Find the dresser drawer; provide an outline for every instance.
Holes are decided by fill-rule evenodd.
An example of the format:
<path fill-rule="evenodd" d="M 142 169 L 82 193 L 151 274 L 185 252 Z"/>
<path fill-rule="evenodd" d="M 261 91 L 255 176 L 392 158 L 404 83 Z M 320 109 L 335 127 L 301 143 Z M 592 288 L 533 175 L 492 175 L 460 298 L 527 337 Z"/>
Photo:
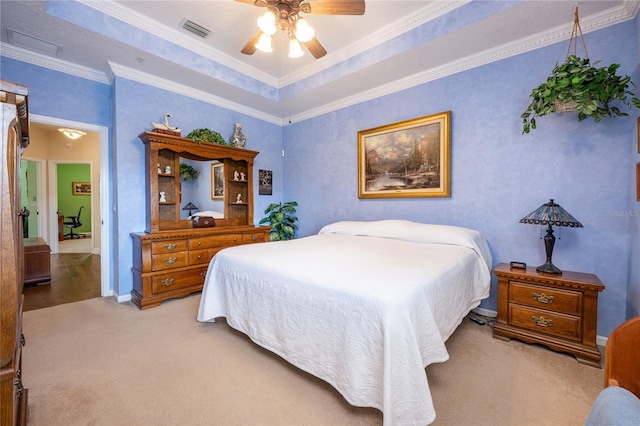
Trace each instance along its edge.
<path fill-rule="evenodd" d="M 171 253 L 171 252 L 184 251 L 187 249 L 187 240 L 171 240 L 167 241 L 157 241 L 151 243 L 151 250 L 152 254 Z"/>
<path fill-rule="evenodd" d="M 155 271 L 176 268 L 186 266 L 188 265 L 188 252 L 184 251 L 179 252 L 162 254 L 152 255 L 152 270 Z"/>
<path fill-rule="evenodd" d="M 581 331 L 581 318 L 552 312 L 534 308 L 530 308 L 514 304 L 509 304 L 509 322 L 511 325 L 571 340 L 580 341 L 582 336 Z"/>
<path fill-rule="evenodd" d="M 153 294 L 161 293 L 202 284 L 203 286 L 207 268 L 205 267 L 201 267 L 179 272 L 162 274 L 152 277 L 152 288 Z"/>
<path fill-rule="evenodd" d="M 266 240 L 266 233 L 262 232 L 258 233 L 244 234 L 242 236 L 242 243 L 245 244 L 263 242 L 267 241 Z"/>
<path fill-rule="evenodd" d="M 551 311 L 573 315 L 581 316 L 582 298 L 582 293 L 555 289 L 547 287 L 530 285 L 515 281 L 510 281 L 510 287 L 509 302 Z"/>
<path fill-rule="evenodd" d="M 196 250 L 215 247 L 223 247 L 235 245 L 242 243 L 242 234 L 225 234 L 223 235 L 218 235 L 205 237 L 193 238 L 189 239 L 189 250 Z"/>

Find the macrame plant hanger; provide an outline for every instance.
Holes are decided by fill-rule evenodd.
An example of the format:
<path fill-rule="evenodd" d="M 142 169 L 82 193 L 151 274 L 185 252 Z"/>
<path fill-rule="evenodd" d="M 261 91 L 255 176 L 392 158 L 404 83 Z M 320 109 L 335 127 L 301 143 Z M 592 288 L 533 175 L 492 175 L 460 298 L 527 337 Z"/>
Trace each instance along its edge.
<path fill-rule="evenodd" d="M 574 15 L 574 21 L 566 56 L 565 61 L 567 61 L 571 53 L 571 49 L 573 45 L 573 55 L 577 57 L 578 43 L 578 35 L 581 41 L 585 56 L 583 59 L 588 60 L 588 54 L 581 28 L 579 20 L 579 16 L 578 5 L 576 4 Z M 577 110 L 576 106 L 576 102 L 572 100 L 567 102 L 557 100 L 553 103 L 555 104 L 556 112 L 574 112 Z"/>
<path fill-rule="evenodd" d="M 584 59 L 588 59 L 588 54 L 586 46 L 580 24 L 579 19 L 578 5 L 576 4 L 574 16 L 574 23 L 566 56 L 567 60 L 571 52 L 571 48 L 573 45 L 573 54 L 577 57 L 578 38 L 578 34 L 581 40 L 585 55 Z"/>

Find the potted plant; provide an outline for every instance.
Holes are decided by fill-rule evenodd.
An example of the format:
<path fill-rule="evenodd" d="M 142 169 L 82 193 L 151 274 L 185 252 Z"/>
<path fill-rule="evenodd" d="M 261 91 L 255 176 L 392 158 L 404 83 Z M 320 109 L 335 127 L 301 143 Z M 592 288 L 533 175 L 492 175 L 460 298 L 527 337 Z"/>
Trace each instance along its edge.
<path fill-rule="evenodd" d="M 200 172 L 192 166 L 184 163 L 180 163 L 180 177 L 185 181 L 194 181 L 199 176 Z"/>
<path fill-rule="evenodd" d="M 295 223 L 298 219 L 295 215 L 297 202 L 293 201 L 274 204 L 268 206 L 264 213 L 268 215 L 261 220 L 259 224 L 269 223 L 271 227 L 270 236 L 269 234 L 270 241 L 274 241 L 289 240 L 294 238 L 297 227 Z"/>
<path fill-rule="evenodd" d="M 232 145 L 226 142 L 220 133 L 206 128 L 196 129 L 191 132 L 186 137 L 199 143 L 206 142 L 218 144 L 223 145 Z"/>
<path fill-rule="evenodd" d="M 579 122 L 590 116 L 597 122 L 606 116 L 628 116 L 615 105 L 614 101 L 619 101 L 630 108 L 634 105 L 640 109 L 640 100 L 629 90 L 629 86 L 633 84 L 629 76 L 621 77 L 615 74 L 620 65 L 615 63 L 607 67 L 597 68 L 598 61 L 591 64 L 588 58 L 582 59 L 575 55 L 569 55 L 563 64 L 556 65 L 546 82 L 533 89 L 531 96 L 532 100 L 526 111 L 520 116 L 523 120 L 523 133 L 527 133 L 536 128 L 535 116 L 541 116 L 555 112 L 566 112 L 577 111 Z"/>

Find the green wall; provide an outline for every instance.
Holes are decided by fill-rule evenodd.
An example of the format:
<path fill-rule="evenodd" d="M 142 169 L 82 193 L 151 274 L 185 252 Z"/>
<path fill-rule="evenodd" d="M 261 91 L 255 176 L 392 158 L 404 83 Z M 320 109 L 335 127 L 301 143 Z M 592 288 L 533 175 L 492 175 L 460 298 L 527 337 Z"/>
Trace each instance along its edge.
<path fill-rule="evenodd" d="M 91 195 L 73 195 L 73 182 L 91 182 L 90 166 L 87 164 L 57 164 L 57 171 L 58 213 L 67 216 L 77 216 L 80 206 L 84 206 L 81 216 L 82 227 L 74 229 L 74 233 L 91 232 Z M 70 230 L 65 227 L 65 235 Z"/>

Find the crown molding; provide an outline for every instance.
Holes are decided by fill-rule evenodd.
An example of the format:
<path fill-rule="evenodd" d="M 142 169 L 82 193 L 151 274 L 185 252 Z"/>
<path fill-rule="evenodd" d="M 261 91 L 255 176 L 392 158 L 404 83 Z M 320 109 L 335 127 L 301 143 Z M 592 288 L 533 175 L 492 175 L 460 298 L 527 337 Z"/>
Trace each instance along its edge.
<path fill-rule="evenodd" d="M 291 116 L 291 121 L 299 122 L 341 109 L 414 87 L 432 81 L 514 56 L 545 47 L 570 38 L 573 23 L 566 25 L 558 26 L 551 30 L 512 42 L 447 64 L 418 73 L 336 101 Z M 620 7 L 581 20 L 582 33 L 587 33 L 611 26 L 634 18 L 640 9 L 640 0 L 630 0 L 622 3 Z"/>
<path fill-rule="evenodd" d="M 271 86 L 278 88 L 278 80 L 268 74 L 235 59 L 226 54 L 195 39 L 191 35 L 185 34 L 174 28 L 159 23 L 119 3 L 112 0 L 93 1 L 87 0 L 77 0 L 82 4 L 142 30 L 153 35 L 201 55 L 204 57 L 216 62 Z"/>
<path fill-rule="evenodd" d="M 6 57 L 38 66 L 60 72 L 72 75 L 104 84 L 110 84 L 107 76 L 101 71 L 82 66 L 56 58 L 8 44 L 0 41 L 0 54 Z"/>
<path fill-rule="evenodd" d="M 390 23 L 380 29 L 374 33 L 360 39 L 334 52 L 329 56 L 323 59 L 289 74 L 280 80 L 280 87 L 284 87 L 295 83 L 311 76 L 323 70 L 338 64 L 354 56 L 401 35 L 428 22 L 448 13 L 470 2 L 472 0 L 461 0 L 459 1 L 441 1 L 431 2 L 428 6 L 418 9 L 412 14 Z"/>
<path fill-rule="evenodd" d="M 116 77 L 125 78 L 140 83 L 182 95 L 214 105 L 250 116 L 273 124 L 282 125 L 282 118 L 265 113 L 246 106 L 211 94 L 197 89 L 155 76 L 112 62 L 108 62 L 111 73 L 111 82 Z"/>

